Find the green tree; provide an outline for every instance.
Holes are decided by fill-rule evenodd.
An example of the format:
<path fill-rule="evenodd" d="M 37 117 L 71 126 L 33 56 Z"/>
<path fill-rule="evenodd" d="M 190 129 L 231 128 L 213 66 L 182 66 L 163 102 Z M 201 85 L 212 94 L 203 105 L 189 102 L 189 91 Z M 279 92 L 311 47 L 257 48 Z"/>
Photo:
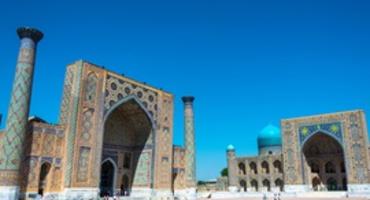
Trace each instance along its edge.
<path fill-rule="evenodd" d="M 223 176 L 226 176 L 227 178 L 228 174 L 228 168 L 223 168 L 220 173 L 222 177 Z"/>

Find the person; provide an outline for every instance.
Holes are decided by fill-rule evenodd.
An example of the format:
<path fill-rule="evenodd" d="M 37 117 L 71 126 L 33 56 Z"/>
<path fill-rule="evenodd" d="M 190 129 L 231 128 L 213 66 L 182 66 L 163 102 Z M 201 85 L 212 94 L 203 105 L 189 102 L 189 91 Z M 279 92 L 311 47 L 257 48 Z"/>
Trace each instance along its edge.
<path fill-rule="evenodd" d="M 125 196 L 125 193 L 123 184 L 121 184 L 120 189 L 120 196 Z"/>

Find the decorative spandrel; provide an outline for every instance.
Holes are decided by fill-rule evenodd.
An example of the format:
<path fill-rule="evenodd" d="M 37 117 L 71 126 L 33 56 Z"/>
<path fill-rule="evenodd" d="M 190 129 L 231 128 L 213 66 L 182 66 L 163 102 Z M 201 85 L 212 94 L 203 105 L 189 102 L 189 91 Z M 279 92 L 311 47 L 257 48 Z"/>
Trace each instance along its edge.
<path fill-rule="evenodd" d="M 314 134 L 318 132 L 322 132 L 328 134 L 333 137 L 335 138 L 342 143 L 343 139 L 342 134 L 342 126 L 340 122 L 333 122 L 331 123 L 326 123 L 316 124 L 301 126 L 299 129 L 299 138 L 301 146 L 303 144 L 304 144 L 307 139 Z"/>
<path fill-rule="evenodd" d="M 129 96 L 134 96 L 138 99 L 148 112 L 155 121 L 157 117 L 158 107 L 157 103 L 158 101 L 158 94 L 157 92 L 141 86 L 134 83 L 114 76 L 109 75 L 107 76 L 105 93 L 104 110 L 105 113 L 114 106 L 122 99 Z"/>

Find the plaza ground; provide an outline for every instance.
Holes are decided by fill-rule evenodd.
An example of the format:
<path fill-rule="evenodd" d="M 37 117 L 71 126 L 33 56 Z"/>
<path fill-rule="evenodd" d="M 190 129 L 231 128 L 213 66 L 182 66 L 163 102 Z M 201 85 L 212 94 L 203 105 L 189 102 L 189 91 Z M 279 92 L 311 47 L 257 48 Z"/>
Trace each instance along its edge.
<path fill-rule="evenodd" d="M 309 198 L 301 197 L 282 197 L 284 198 L 280 198 L 280 200 L 335 200 L 340 199 L 357 200 L 365 200 L 368 198 L 322 198 L 324 197 L 320 198 L 314 197 Z M 218 199 L 221 200 L 263 200 L 263 198 L 257 197 L 245 197 L 243 198 L 228 198 Z M 274 200 L 274 198 L 272 197 L 268 198 L 265 200 Z M 207 200 L 207 198 L 201 198 L 198 200 Z M 212 199 L 211 197 L 210 199 Z"/>

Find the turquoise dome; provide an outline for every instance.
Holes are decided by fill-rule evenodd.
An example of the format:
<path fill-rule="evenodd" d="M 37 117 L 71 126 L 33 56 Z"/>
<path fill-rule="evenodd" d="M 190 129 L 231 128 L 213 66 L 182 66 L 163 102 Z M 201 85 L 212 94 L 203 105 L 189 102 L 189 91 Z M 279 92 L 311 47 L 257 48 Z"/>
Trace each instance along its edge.
<path fill-rule="evenodd" d="M 281 146 L 281 136 L 280 129 L 277 127 L 270 124 L 263 128 L 262 130 L 259 134 L 257 140 L 259 149 L 266 147 L 275 146 Z"/>
<path fill-rule="evenodd" d="M 230 151 L 235 149 L 233 145 L 229 144 L 227 147 L 227 151 L 228 149 Z"/>

